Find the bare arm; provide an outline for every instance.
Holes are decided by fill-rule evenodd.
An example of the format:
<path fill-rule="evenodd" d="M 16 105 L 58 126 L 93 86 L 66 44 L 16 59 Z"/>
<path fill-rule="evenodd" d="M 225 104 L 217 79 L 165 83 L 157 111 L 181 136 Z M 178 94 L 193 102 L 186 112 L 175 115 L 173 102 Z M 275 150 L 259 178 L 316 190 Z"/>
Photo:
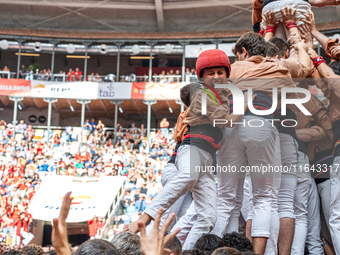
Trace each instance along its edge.
<path fill-rule="evenodd" d="M 320 131 L 316 129 L 300 129 L 295 131 L 298 137 L 298 139 L 304 142 L 308 142 L 317 141 L 321 140 L 323 138 L 322 133 L 318 132 Z"/>
<path fill-rule="evenodd" d="M 288 41 L 289 41 L 291 48 L 290 56 L 297 58 L 298 62 L 306 68 L 305 72 L 305 76 L 308 76 L 312 71 L 313 67 L 312 63 L 309 58 L 307 51 L 308 48 L 304 41 L 302 40 L 301 35 L 298 28 L 296 27 L 292 27 L 289 29 L 290 37 Z M 291 7 L 292 6 L 285 6 L 285 8 L 280 10 L 282 15 L 282 20 L 280 21 L 286 24 L 289 22 L 295 21 L 295 17 L 296 9 Z M 311 46 L 313 42 L 311 38 L 309 38 L 309 45 L 311 40 Z M 295 53 L 297 52 L 298 54 Z"/>
<path fill-rule="evenodd" d="M 307 52 L 308 49 L 306 44 L 305 44 L 304 40 L 301 40 L 301 41 L 293 46 L 298 52 L 298 62 L 304 66 L 306 67 L 306 73 L 307 77 L 312 71 L 313 67 L 313 62 L 311 61 L 309 56 Z"/>
<path fill-rule="evenodd" d="M 316 29 L 315 22 L 314 14 L 312 11 L 308 10 L 307 9 L 308 14 L 304 13 L 303 15 L 307 18 L 302 20 L 309 28 L 313 37 L 321 44 L 324 49 L 326 48 L 327 40 L 328 42 L 329 38 L 321 33 Z"/>
<path fill-rule="evenodd" d="M 339 5 L 339 1 L 338 4 L 336 0 L 309 0 L 310 5 L 313 7 L 320 7 L 318 8 L 322 7 L 327 6 Z"/>
<path fill-rule="evenodd" d="M 263 15 L 263 19 L 265 23 L 266 27 L 273 26 L 276 28 L 278 26 L 279 22 L 277 21 L 276 20 L 273 13 L 273 10 L 269 10 Z M 272 32 L 266 32 L 265 35 L 264 39 L 267 41 L 269 41 L 274 35 L 274 33 Z"/>
<path fill-rule="evenodd" d="M 313 46 L 313 38 L 311 32 L 310 27 L 305 24 L 304 24 L 300 26 L 299 29 L 302 39 L 305 40 L 306 44 L 308 48 L 313 48 L 314 44 Z"/>
<path fill-rule="evenodd" d="M 71 251 L 69 247 L 68 240 L 67 232 L 66 219 L 68 215 L 70 208 L 72 200 L 70 196 L 72 192 L 68 192 L 64 197 L 64 198 L 60 212 L 59 218 L 57 218 L 53 219 L 52 234 L 52 244 L 56 251 L 58 255 L 71 255 Z"/>
<path fill-rule="evenodd" d="M 322 64 L 318 65 L 317 69 L 322 79 L 323 78 L 330 78 L 335 76 L 335 74 L 333 70 L 325 63 L 320 63 Z M 316 57 L 320 57 L 319 56 L 314 50 L 310 49 L 308 51 L 309 56 L 313 61 Z"/>
<path fill-rule="evenodd" d="M 287 6 L 287 4 L 285 7 L 280 9 L 282 16 L 281 24 L 282 23 L 285 25 L 289 22 L 295 21 L 296 8 L 292 8 L 292 6 L 291 5 Z M 289 29 L 289 34 L 296 34 L 301 40 L 301 37 L 299 31 L 297 27 L 293 27 Z"/>

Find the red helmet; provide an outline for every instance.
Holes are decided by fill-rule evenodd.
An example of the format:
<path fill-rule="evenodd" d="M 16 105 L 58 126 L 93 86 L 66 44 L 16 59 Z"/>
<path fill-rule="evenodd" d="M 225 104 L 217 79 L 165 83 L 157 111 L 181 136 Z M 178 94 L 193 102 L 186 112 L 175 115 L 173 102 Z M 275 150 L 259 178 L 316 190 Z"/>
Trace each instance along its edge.
<path fill-rule="evenodd" d="M 198 78 L 199 76 L 200 79 L 203 74 L 203 70 L 207 68 L 220 67 L 225 67 L 226 69 L 227 77 L 229 77 L 230 72 L 231 68 L 230 61 L 228 57 L 224 51 L 217 49 L 210 49 L 212 50 L 207 50 L 202 52 L 199 56 L 196 63 L 196 71 Z"/>

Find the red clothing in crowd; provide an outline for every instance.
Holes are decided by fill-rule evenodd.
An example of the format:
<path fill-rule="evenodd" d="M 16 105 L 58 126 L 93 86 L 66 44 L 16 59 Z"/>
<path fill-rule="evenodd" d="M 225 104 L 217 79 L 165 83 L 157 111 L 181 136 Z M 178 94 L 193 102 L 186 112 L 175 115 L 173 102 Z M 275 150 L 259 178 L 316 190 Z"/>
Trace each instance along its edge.
<path fill-rule="evenodd" d="M 21 218 L 17 219 L 13 222 L 12 226 L 15 227 L 15 226 L 17 227 L 16 231 L 16 235 L 19 236 L 21 236 L 21 231 L 22 223 L 20 219 Z"/>
<path fill-rule="evenodd" d="M 20 211 L 21 210 L 18 209 L 14 210 L 11 218 L 17 220 L 15 219 L 20 219 Z"/>
<path fill-rule="evenodd" d="M 23 220 L 23 222 L 22 223 L 24 232 L 28 233 L 29 232 L 28 227 L 29 225 L 27 221 Z"/>
<path fill-rule="evenodd" d="M 99 222 L 93 219 L 89 221 L 88 220 L 89 232 L 89 236 L 91 237 L 96 235 L 97 233 L 98 227 L 99 227 L 98 223 Z"/>

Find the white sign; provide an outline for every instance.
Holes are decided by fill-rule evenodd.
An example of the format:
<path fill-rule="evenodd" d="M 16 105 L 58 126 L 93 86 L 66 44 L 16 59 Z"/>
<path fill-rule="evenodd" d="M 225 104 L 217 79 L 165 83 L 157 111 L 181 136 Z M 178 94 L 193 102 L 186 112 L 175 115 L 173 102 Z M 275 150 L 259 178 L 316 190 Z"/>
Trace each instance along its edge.
<path fill-rule="evenodd" d="M 227 56 L 231 57 L 235 57 L 235 56 L 232 51 L 233 46 L 235 46 L 235 44 L 233 43 L 228 43 L 224 44 L 220 44 L 218 45 L 218 49 L 222 50 L 223 51 L 227 54 Z"/>
<path fill-rule="evenodd" d="M 109 210 L 112 203 L 122 190 L 123 184 L 127 177 L 110 176 L 106 177 L 92 178 L 83 177 L 81 178 L 69 176 L 49 175 L 43 181 L 38 191 L 34 196 L 29 206 L 28 211 L 32 215 L 33 219 L 48 221 L 52 221 L 53 218 L 57 218 L 59 215 L 64 195 L 68 192 L 72 191 L 71 197 L 74 197 L 72 202 L 67 220 L 67 222 L 83 222 L 92 219 L 94 215 L 104 217 Z"/>
<path fill-rule="evenodd" d="M 97 96 L 98 84 L 97 82 L 64 82 L 66 83 L 57 82 L 34 80 L 31 83 L 31 97 L 44 98 L 57 98 L 80 99 L 96 99 Z"/>
<path fill-rule="evenodd" d="M 116 83 L 99 83 L 98 86 L 98 94 L 97 98 L 100 99 L 131 99 L 132 83 L 126 82 L 118 82 Z"/>
<path fill-rule="evenodd" d="M 211 49 L 216 49 L 216 45 L 214 44 L 200 44 L 198 45 L 187 45 L 185 48 L 185 58 L 198 58 L 198 57 L 203 51 Z"/>

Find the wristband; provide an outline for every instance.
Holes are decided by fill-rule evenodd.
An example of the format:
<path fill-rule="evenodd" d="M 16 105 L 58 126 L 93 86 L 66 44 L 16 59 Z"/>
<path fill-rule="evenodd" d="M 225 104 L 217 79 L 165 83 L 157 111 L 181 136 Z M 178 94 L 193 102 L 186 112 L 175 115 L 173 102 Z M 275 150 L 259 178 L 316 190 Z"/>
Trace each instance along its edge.
<path fill-rule="evenodd" d="M 322 58 L 324 57 L 319 56 L 317 58 L 316 56 L 313 60 L 314 66 L 317 68 L 320 64 L 325 63 L 326 63 L 324 59 Z"/>
<path fill-rule="evenodd" d="M 266 33 L 275 33 L 276 29 L 275 30 L 275 26 L 268 26 L 266 29 Z"/>
<path fill-rule="evenodd" d="M 297 27 L 297 23 L 294 21 L 289 21 L 291 22 L 287 22 L 285 26 L 286 26 L 287 30 L 289 30 L 294 27 Z"/>
<path fill-rule="evenodd" d="M 262 37 L 264 35 L 264 31 L 262 30 L 260 30 L 259 33 Z"/>

